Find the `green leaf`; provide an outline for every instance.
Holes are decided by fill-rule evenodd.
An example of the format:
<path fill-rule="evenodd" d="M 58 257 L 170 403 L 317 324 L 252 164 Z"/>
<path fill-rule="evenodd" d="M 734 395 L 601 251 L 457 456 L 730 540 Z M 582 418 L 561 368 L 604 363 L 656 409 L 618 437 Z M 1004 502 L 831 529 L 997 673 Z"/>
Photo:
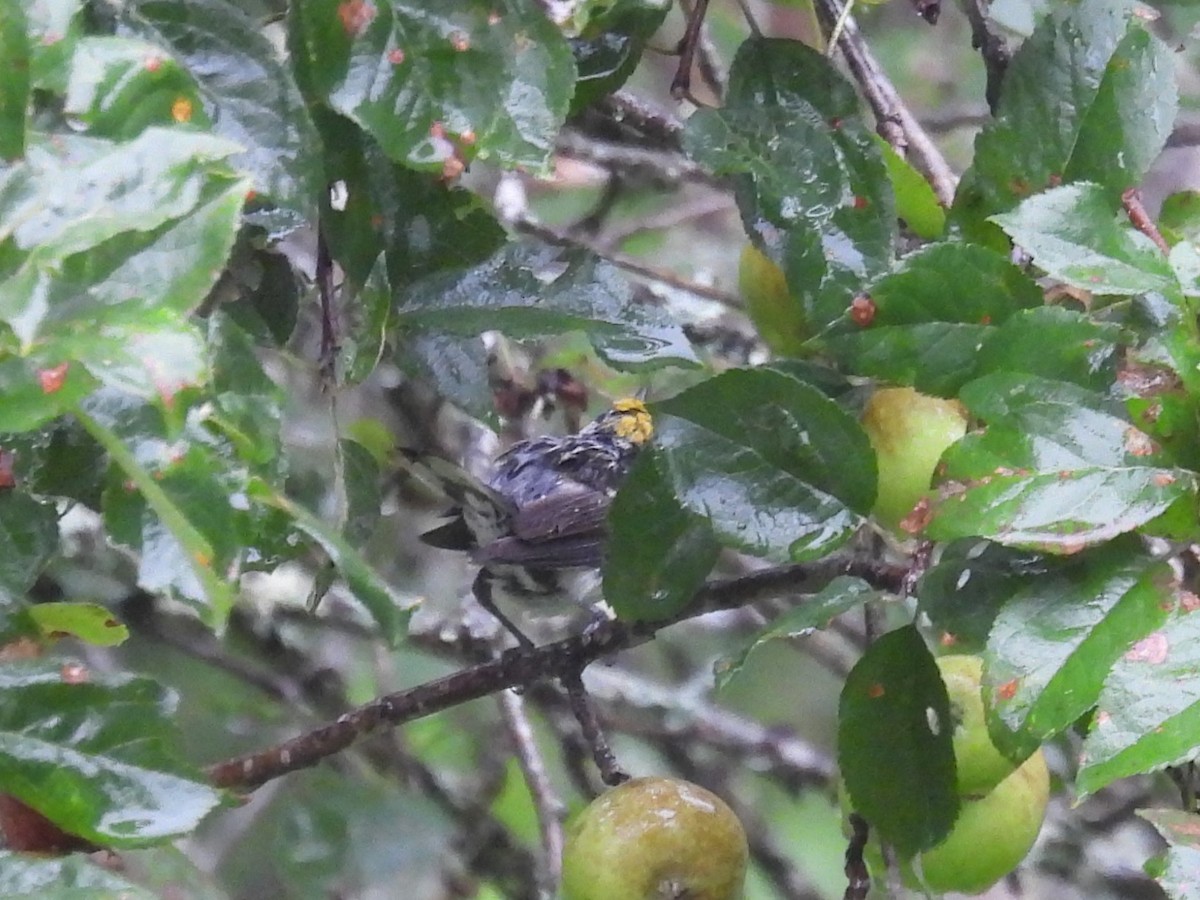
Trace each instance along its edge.
<path fill-rule="evenodd" d="M 996 744 L 1011 755 L 1025 755 L 1046 739 L 1069 728 L 1095 705 L 1107 672 L 1125 650 L 1164 621 L 1168 605 L 1170 576 L 1166 565 L 1147 558 L 1136 539 L 1127 539 L 1072 559 L 1019 589 L 999 611 L 989 637 L 985 659 L 984 685 L 989 707 L 989 729 Z"/>
<path fill-rule="evenodd" d="M 323 0 L 303 0 L 292 13 L 300 18 L 292 53 L 303 56 L 317 91 L 329 106 L 363 126 L 398 163 L 440 173 L 445 161 L 457 152 L 506 167 L 524 166 L 539 171 L 546 169 L 555 136 L 566 118 L 577 74 L 567 40 L 536 5 L 516 1 L 448 0 L 433 7 L 400 2 L 334 4 Z"/>
<path fill-rule="evenodd" d="M 115 620 L 111 611 L 100 605 L 91 603 L 56 602 L 36 604 L 28 608 L 28 614 L 44 637 L 53 638 L 67 636 L 74 637 L 96 646 L 115 646 L 124 642 L 129 636 L 128 628 Z"/>
<path fill-rule="evenodd" d="M 873 135 L 883 157 L 895 197 L 897 215 L 916 236 L 931 241 L 940 238 L 945 231 L 946 211 L 939 202 L 929 182 L 919 173 L 879 135 Z"/>
<path fill-rule="evenodd" d="M 1172 193 L 1163 201 L 1157 224 L 1164 236 L 1173 244 L 1185 241 L 1195 242 L 1200 240 L 1200 192 L 1189 190 Z"/>
<path fill-rule="evenodd" d="M 578 79 L 571 105 L 572 113 L 581 111 L 595 101 L 619 89 L 633 72 L 641 58 L 647 42 L 657 32 L 670 10 L 670 4 L 649 0 L 605 0 L 586 9 L 589 18 L 581 33 L 569 41 L 578 72 Z M 580 6 L 575 5 L 577 20 Z"/>
<path fill-rule="evenodd" d="M 1017 243 L 1032 254 L 1037 265 L 1052 276 L 1074 286 L 1100 294 L 1128 295 L 1168 289 L 1175 284 L 1174 274 L 1166 259 L 1150 238 L 1114 216 L 1111 203 L 1100 184 L 1079 183 L 1048 190 L 1021 203 L 1013 212 L 992 217 Z"/>
<path fill-rule="evenodd" d="M 1083 0 L 1079 3 L 1058 5 L 1015 54 L 1006 72 L 996 118 L 978 135 L 971 184 L 980 197 L 980 211 L 985 215 L 1009 210 L 1025 197 L 1061 182 L 1098 181 L 1113 207 L 1121 191 L 1140 182 L 1148 167 L 1161 150 L 1174 122 L 1177 103 L 1170 49 L 1150 33 L 1127 0 Z"/>
<path fill-rule="evenodd" d="M 155 900 L 155 895 L 81 856 L 49 858 L 0 850 L 0 894 L 10 900 L 126 900 Z"/>
<path fill-rule="evenodd" d="M 122 8 L 121 24 L 138 35 L 166 47 L 198 83 L 216 133 L 237 143 L 242 150 L 231 162 L 251 175 L 258 202 L 248 218 L 277 235 L 316 220 L 316 200 L 324 187 L 318 136 L 291 73 L 259 26 L 239 5 L 228 0 L 135 0 Z"/>
<path fill-rule="evenodd" d="M 864 280 L 890 269 L 896 235 L 895 205 L 886 167 L 870 132 L 860 123 L 855 92 L 822 55 L 797 41 L 750 39 L 741 46 L 733 64 L 724 107 L 699 111 L 689 119 L 683 138 L 686 151 L 716 174 L 737 176 L 735 194 L 747 232 L 767 254 L 784 265 L 788 285 L 803 304 L 807 320 L 819 327 L 842 317 L 852 296 Z"/>
<path fill-rule="evenodd" d="M 21 491 L 8 488 L 0 490 L 0 608 L 6 607 L 22 597 L 32 585 L 58 547 L 58 515 L 53 505 L 40 502 Z"/>
<path fill-rule="evenodd" d="M 1018 311 L 1001 325 L 979 351 L 975 375 L 983 375 L 990 372 L 1021 372 L 1049 379 L 1069 382 L 1100 392 L 1109 389 L 1115 378 L 1124 335 L 1118 326 L 1100 321 L 1086 314 L 1055 305 Z"/>
<path fill-rule="evenodd" d="M 324 191 L 321 212 L 332 254 L 347 272 L 352 285 L 363 285 L 378 262 L 380 253 L 386 251 L 386 273 L 394 286 L 406 288 L 420 278 L 442 270 L 473 265 L 489 257 L 505 243 L 505 232 L 477 195 L 469 191 L 448 187 L 440 177 L 413 171 L 395 163 L 374 140 L 349 119 L 319 108 L 315 117 L 325 144 L 325 169 L 328 180 L 344 193 L 344 204 L 332 205 L 330 193 Z"/>
<path fill-rule="evenodd" d="M 723 657 L 714 664 L 715 684 L 716 690 L 722 690 L 737 678 L 753 654 L 765 644 L 778 639 L 794 640 L 801 639 L 826 626 L 836 617 L 867 602 L 883 598 L 884 594 L 857 578 L 842 575 L 832 581 L 818 593 L 804 597 L 799 604 L 785 612 L 743 646 L 738 652 Z"/>
<path fill-rule="evenodd" d="M 367 448 L 353 440 L 342 439 L 338 443 L 340 467 L 341 490 L 344 494 L 345 512 L 342 534 L 346 541 L 353 546 L 361 546 L 367 543 L 381 516 L 380 501 L 380 474 L 379 467 L 374 457 Z"/>
<path fill-rule="evenodd" d="M 849 371 L 916 387 L 919 391 L 951 397 L 978 367 L 981 347 L 998 334 L 997 329 L 1019 310 L 1041 306 L 1043 296 L 1037 285 L 1001 255 L 981 247 L 959 243 L 934 244 L 905 258 L 895 272 L 882 276 L 866 289 L 876 309 L 872 321 L 864 327 L 848 322 L 824 344 Z"/>
<path fill-rule="evenodd" d="M 1145 467 L 1118 469 L 1090 467 L 1063 474 L 1052 472 L 1024 475 L 991 476 L 936 504 L 932 521 L 923 533 L 933 541 L 972 536 L 986 537 L 1006 545 L 1030 547 L 1053 553 L 1073 553 L 1089 545 L 1103 542 L 1144 525 L 1171 509 L 1177 503 L 1194 502 L 1197 484 L 1193 472 Z"/>
<path fill-rule="evenodd" d="M 105 846 L 134 847 L 160 843 L 191 832 L 220 801 L 220 795 L 172 755 L 174 700 L 149 680 L 122 675 L 109 676 L 87 670 L 82 664 L 50 660 L 0 666 L 0 781 L 7 792 L 40 812 L 66 831 Z"/>
<path fill-rule="evenodd" d="M 264 482 L 257 481 L 250 484 L 247 492 L 250 499 L 275 508 L 287 514 L 297 528 L 319 544 L 344 578 L 354 597 L 362 603 L 380 627 L 383 637 L 395 646 L 404 634 L 411 611 L 411 604 L 406 604 L 360 554 L 339 533 L 337 528 L 329 525 Z"/>
<path fill-rule="evenodd" d="M 120 140 L 134 137 L 150 126 L 170 126 L 180 122 L 208 131 L 212 124 L 205 110 L 195 83 L 187 71 L 155 44 L 137 39 L 104 36 L 82 38 L 77 42 L 64 102 L 64 112 L 84 126 L 90 136 Z"/>
<path fill-rule="evenodd" d="M 1136 811 L 1138 815 L 1152 824 L 1168 844 L 1165 869 L 1156 879 L 1168 896 L 1174 900 L 1198 900 L 1200 894 L 1200 816 L 1177 809 L 1145 809 Z"/>
<path fill-rule="evenodd" d="M 83 30 L 83 0 L 38 0 L 32 3 L 23 3 L 29 30 L 32 86 L 57 95 L 64 95 L 70 68 L 69 62 Z"/>
<path fill-rule="evenodd" d="M 105 519 L 115 537 L 142 551 L 139 563 L 139 584 L 148 591 L 172 590 L 203 605 L 211 623 L 222 623 L 233 605 L 232 588 L 212 567 L 227 561 L 235 550 L 237 538 L 229 499 L 212 473 L 212 464 L 197 447 L 181 452 L 153 433 L 128 424 L 128 404 L 113 397 L 103 397 L 86 411 L 78 407 L 74 414 L 90 435 L 106 450 L 122 477 L 105 494 Z"/>
<path fill-rule="evenodd" d="M 922 576 L 917 594 L 921 611 L 941 633 L 943 643 L 958 652 L 977 653 L 983 649 L 998 613 L 1012 596 L 1032 582 L 1051 572 L 1057 562 L 1040 554 L 1009 548 L 984 540 L 963 540 L 948 544 L 942 551 L 936 564 Z"/>
<path fill-rule="evenodd" d="M 31 51 L 26 18 L 21 0 L 0 0 L 0 59 L 5 60 L 0 70 L 0 160 L 10 161 L 20 158 L 24 152 L 26 127 L 26 114 L 31 90 Z"/>
<path fill-rule="evenodd" d="M 904 859 L 936 845 L 949 833 L 959 808 L 955 788 L 956 773 L 952 742 L 953 725 L 947 692 L 934 659 L 915 627 L 905 627 L 884 635 L 870 647 L 848 676 L 839 702 L 838 761 L 853 806 Z"/>
<path fill-rule="evenodd" d="M 682 507 L 708 519 L 722 544 L 779 560 L 815 558 L 845 542 L 859 526 L 874 501 L 876 482 L 873 453 L 865 433 L 854 419 L 815 388 L 776 371 L 764 369 L 729 370 L 654 406 L 657 446 L 663 453 L 663 471 Z"/>
<path fill-rule="evenodd" d="M 986 431 L 967 436 L 947 454 L 947 472 L 953 478 L 983 478 L 1000 467 L 1064 473 L 1087 467 L 1118 468 L 1153 465 L 1160 462 L 1158 447 L 1130 422 L 1121 403 L 1067 383 L 1013 373 L 995 373 L 965 385 L 959 396 L 973 415 L 987 423 Z"/>
<path fill-rule="evenodd" d="M 380 254 L 350 306 L 352 310 L 338 346 L 339 371 L 350 384 L 360 383 L 373 372 L 385 353 L 391 316 L 393 292 L 388 278 L 384 257 Z"/>
<path fill-rule="evenodd" d="M 966 385 L 960 395 L 971 411 L 989 423 L 985 433 L 967 436 L 946 455 L 947 476 L 962 483 L 945 490 L 925 534 L 936 540 L 975 536 L 987 537 L 1007 545 L 1028 546 L 1054 553 L 1071 553 L 1147 524 L 1177 503 L 1184 504 L 1196 493 L 1196 477 L 1188 471 L 1156 465 L 1157 450 L 1150 438 L 1127 421 L 1120 406 L 1077 387 L 1028 376 L 999 373 Z"/>
<path fill-rule="evenodd" d="M 483 397 L 487 379 L 477 380 L 484 364 L 484 350 L 479 334 L 495 329 L 514 339 L 543 337 L 574 331 L 582 331 L 607 364 L 626 370 L 673 365 L 695 365 L 696 358 L 682 328 L 660 308 L 638 302 L 626 278 L 613 266 L 585 252 L 514 244 L 505 248 L 484 263 L 464 271 L 441 273 L 422 280 L 406 293 L 401 289 L 395 323 L 406 342 L 399 355 L 402 362 L 412 366 L 414 353 L 446 393 L 469 400 L 468 408 L 477 412 L 490 408 L 490 391 Z"/>
<path fill-rule="evenodd" d="M 1196 677 L 1200 660 L 1200 616 L 1193 614 L 1198 601 L 1192 593 L 1180 593 L 1175 596 L 1175 612 L 1156 630 L 1141 639 L 1115 663 L 1105 683 L 1091 729 L 1084 744 L 1078 783 L 1082 793 L 1093 793 L 1120 777 L 1155 771 L 1194 760 L 1200 752 L 1197 730 L 1200 726 L 1200 678 Z"/>
<path fill-rule="evenodd" d="M 606 559 L 603 571 L 603 593 L 619 618 L 630 621 L 663 620 L 686 608 L 715 564 L 720 548 L 708 519 L 681 506 L 672 493 L 656 449 L 642 454 L 616 495 L 609 513 L 610 534 L 606 544 Z"/>
<path fill-rule="evenodd" d="M 284 399 L 283 392 L 264 372 L 254 341 L 227 315 L 216 311 L 207 320 L 206 348 L 209 368 L 212 374 L 211 397 L 213 402 L 204 421 L 207 427 L 221 434 L 236 448 L 238 459 L 267 469 L 280 464 L 280 431 Z"/>
<path fill-rule="evenodd" d="M 23 345 L 21 351 L 48 371 L 68 360 L 81 363 L 98 380 L 144 396 L 170 396 L 205 376 L 199 334 L 186 316 L 206 297 L 223 266 L 238 227 L 244 186 L 218 163 L 234 149 L 225 141 L 185 130 L 149 128 L 131 142 L 119 143 L 63 135 L 33 143 L 22 171 L 27 188 L 19 202 L 0 208 L 0 232 L 12 234 L 18 268 L 0 283 L 0 321 L 7 322 Z M 76 399 L 85 388 L 69 370 L 60 389 Z M 23 385 L 35 421 L 45 412 L 33 402 L 40 386 Z M 0 360 L 14 381 L 16 362 Z"/>

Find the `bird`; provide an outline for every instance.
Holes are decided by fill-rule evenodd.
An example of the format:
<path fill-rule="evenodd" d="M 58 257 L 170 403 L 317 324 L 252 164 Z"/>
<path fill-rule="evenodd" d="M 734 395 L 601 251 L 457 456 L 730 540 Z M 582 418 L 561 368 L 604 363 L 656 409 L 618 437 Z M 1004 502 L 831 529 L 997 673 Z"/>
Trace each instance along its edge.
<path fill-rule="evenodd" d="M 608 508 L 636 459 L 655 434 L 652 416 L 642 399 L 624 397 L 577 433 L 563 436 L 541 436 L 517 442 L 496 458 L 487 479 L 480 479 L 450 461 L 432 456 L 420 461 L 453 504 L 446 514 L 449 521 L 421 536 L 425 543 L 442 549 L 464 551 L 480 567 L 471 589 L 479 604 L 493 616 L 526 648 L 533 644 L 500 606 L 538 607 L 553 599 L 568 598 L 587 603 L 597 583 L 597 571 L 603 562 Z"/>

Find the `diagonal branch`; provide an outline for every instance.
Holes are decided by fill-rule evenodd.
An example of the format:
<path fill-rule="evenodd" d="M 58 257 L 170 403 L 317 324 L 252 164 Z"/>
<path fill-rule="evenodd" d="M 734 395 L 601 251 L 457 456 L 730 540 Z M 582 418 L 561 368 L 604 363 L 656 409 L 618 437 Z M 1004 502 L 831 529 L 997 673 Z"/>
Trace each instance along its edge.
<path fill-rule="evenodd" d="M 948 207 L 952 203 L 958 179 L 930 137 L 903 101 L 898 92 L 868 47 L 853 17 L 846 15 L 838 43 L 850 71 L 860 88 L 875 117 L 879 134 L 901 154 L 906 156 L 929 181 L 940 203 Z M 843 12 L 841 0 L 815 0 L 815 10 L 827 34 L 834 28 Z"/>
<path fill-rule="evenodd" d="M 512 687 L 526 687 L 550 678 L 571 679 L 596 660 L 650 641 L 661 628 L 716 610 L 734 608 L 779 594 L 818 591 L 839 575 L 852 574 L 888 590 L 899 590 L 904 568 L 848 555 L 836 555 L 816 562 L 781 566 L 728 580 L 710 582 L 700 589 L 687 609 L 668 620 L 632 624 L 618 621 L 604 621 L 582 633 L 539 647 L 510 649 L 501 656 L 407 690 L 385 695 L 346 713 L 335 720 L 263 751 L 229 759 L 209 767 L 206 773 L 214 785 L 227 788 L 252 789 L 291 772 L 314 766 L 364 737 Z"/>

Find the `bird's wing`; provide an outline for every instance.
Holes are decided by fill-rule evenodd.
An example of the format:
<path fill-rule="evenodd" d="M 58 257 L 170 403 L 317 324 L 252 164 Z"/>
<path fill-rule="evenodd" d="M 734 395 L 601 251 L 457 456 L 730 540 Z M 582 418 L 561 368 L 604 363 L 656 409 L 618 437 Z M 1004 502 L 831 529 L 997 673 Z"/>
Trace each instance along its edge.
<path fill-rule="evenodd" d="M 514 512 L 509 522 L 510 534 L 485 543 L 472 552 L 472 559 L 479 564 L 502 563 L 552 569 L 600 566 L 606 534 L 606 517 L 611 500 L 606 493 L 588 488 L 584 485 L 569 481 L 562 483 L 550 494 L 529 503 Z"/>
<path fill-rule="evenodd" d="M 481 533 L 499 534 L 506 530 L 506 524 L 515 512 L 513 505 L 506 497 L 485 484 L 461 466 L 447 460 L 402 449 L 401 454 L 410 466 L 438 485 L 455 506 L 451 521 L 422 535 L 422 540 L 432 546 L 455 550 L 471 549 L 477 546 Z"/>
<path fill-rule="evenodd" d="M 564 481 L 549 494 L 525 504 L 515 511 L 511 520 L 512 535 L 520 539 L 532 542 L 547 541 L 604 531 L 611 499 L 609 495 L 574 481 Z"/>

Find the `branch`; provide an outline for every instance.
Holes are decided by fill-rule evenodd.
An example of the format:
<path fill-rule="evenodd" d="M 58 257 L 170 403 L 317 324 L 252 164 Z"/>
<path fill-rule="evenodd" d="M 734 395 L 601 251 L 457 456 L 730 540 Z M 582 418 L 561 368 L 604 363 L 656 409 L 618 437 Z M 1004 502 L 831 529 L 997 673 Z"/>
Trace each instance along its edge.
<path fill-rule="evenodd" d="M 592 695 L 617 708 L 618 713 L 609 717 L 618 731 L 643 737 L 668 739 L 690 745 L 705 746 L 738 758 L 749 770 L 769 776 L 791 791 L 811 785 L 825 786 L 832 781 L 836 773 L 836 765 L 832 758 L 785 728 L 765 725 L 722 708 L 706 700 L 690 700 L 681 704 L 678 687 L 661 684 L 644 676 L 612 667 L 598 667 L 588 672 L 587 687 Z"/>
<path fill-rule="evenodd" d="M 565 807 L 553 788 L 526 712 L 523 698 L 510 689 L 499 693 L 498 702 L 502 717 L 513 741 L 516 756 L 535 808 L 541 834 L 543 856 L 539 877 L 540 889 L 545 898 L 555 898 L 561 880 L 564 839 L 562 822 L 565 815 Z"/>
<path fill-rule="evenodd" d="M 563 234 L 525 217 L 509 221 L 516 231 L 556 246 L 579 247 L 588 251 L 618 267 L 653 282 L 657 282 L 736 309 L 743 306 L 741 298 L 726 291 L 686 279 L 675 273 L 647 265 L 625 254 L 610 252 L 580 237 Z"/>
<path fill-rule="evenodd" d="M 832 556 L 819 562 L 781 566 L 731 580 L 710 582 L 699 590 L 688 609 L 667 620 L 634 624 L 607 620 L 580 634 L 539 647 L 510 649 L 493 661 L 484 662 L 404 691 L 385 695 L 344 714 L 332 722 L 267 749 L 221 762 L 209 767 L 206 774 L 217 787 L 251 789 L 286 774 L 316 765 L 366 736 L 513 687 L 526 687 L 547 679 L 571 679 L 596 660 L 650 641 L 661 628 L 711 611 L 734 608 L 779 594 L 818 591 L 838 575 L 851 574 L 892 591 L 898 589 L 905 569 L 851 556 Z"/>
<path fill-rule="evenodd" d="M 980 50 L 984 62 L 986 74 L 986 86 L 985 97 L 993 116 L 997 109 L 1004 76 L 1011 59 L 1011 54 L 1004 39 L 989 27 L 989 12 L 990 0 L 964 0 L 963 6 L 971 26 L 973 47 Z"/>
<path fill-rule="evenodd" d="M 940 203 L 948 207 L 953 201 L 958 179 L 936 146 L 906 105 L 867 45 L 852 16 L 846 16 L 838 43 L 850 69 L 875 117 L 879 134 L 900 153 L 907 156 L 930 183 Z M 843 9 L 840 0 L 816 0 L 815 9 L 827 36 L 842 16 Z"/>

